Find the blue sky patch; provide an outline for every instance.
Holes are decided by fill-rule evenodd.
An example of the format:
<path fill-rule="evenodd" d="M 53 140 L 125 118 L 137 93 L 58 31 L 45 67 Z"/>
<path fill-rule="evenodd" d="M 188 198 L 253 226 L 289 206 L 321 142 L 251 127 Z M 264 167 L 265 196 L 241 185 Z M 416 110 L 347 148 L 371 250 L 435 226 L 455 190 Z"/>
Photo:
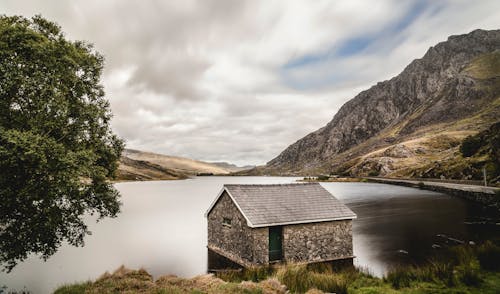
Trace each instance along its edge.
<path fill-rule="evenodd" d="M 321 82 L 317 81 L 299 81 L 287 72 L 309 66 L 320 64 L 325 62 L 329 62 L 363 53 L 370 49 L 376 42 L 385 42 L 395 35 L 409 27 L 418 17 L 431 8 L 440 10 L 440 5 L 434 8 L 430 7 L 432 3 L 427 0 L 416 0 L 403 16 L 389 24 L 379 31 L 371 34 L 360 35 L 343 41 L 342 43 L 334 45 L 321 53 L 310 54 L 297 58 L 291 60 L 281 67 L 281 73 L 285 84 L 293 88 L 303 90 L 308 85 L 316 85 L 325 84 L 326 81 L 339 80 L 338 76 L 334 78 L 324 77 L 325 81 Z M 388 41 L 393 44 L 392 48 L 398 43 Z"/>

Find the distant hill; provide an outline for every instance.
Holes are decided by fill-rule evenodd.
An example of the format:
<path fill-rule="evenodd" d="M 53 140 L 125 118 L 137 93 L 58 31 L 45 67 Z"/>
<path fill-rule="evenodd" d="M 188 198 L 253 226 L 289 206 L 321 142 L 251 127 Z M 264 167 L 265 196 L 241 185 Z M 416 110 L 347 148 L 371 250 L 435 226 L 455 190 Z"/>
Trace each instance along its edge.
<path fill-rule="evenodd" d="M 146 161 L 140 160 L 136 160 L 129 158 L 125 156 L 120 157 L 119 167 L 117 173 L 117 181 L 132 181 L 159 180 L 171 180 L 184 179 L 188 177 L 187 174 L 181 173 L 171 169 L 163 167 L 160 165 L 156 164 Z"/>
<path fill-rule="evenodd" d="M 165 180 L 182 179 L 200 174 L 208 174 L 221 175 L 230 173 L 231 169 L 222 167 L 215 164 L 181 157 L 171 156 L 148 152 L 141 151 L 130 149 L 125 149 L 120 160 L 118 171 L 117 180 Z"/>
<path fill-rule="evenodd" d="M 468 34 L 449 37 L 447 41 L 430 48 L 422 58 L 414 60 L 397 76 L 389 80 L 380 82 L 344 104 L 327 125 L 309 134 L 291 145 L 264 166 L 253 169 L 249 174 L 309 175 L 323 173 L 345 174 L 358 176 L 369 175 L 405 177 L 443 177 L 478 178 L 477 168 L 456 170 L 452 173 L 441 167 L 452 162 L 466 162 L 458 149 L 465 137 L 479 133 L 500 120 L 500 30 L 476 30 Z"/>
<path fill-rule="evenodd" d="M 210 163 L 227 170 L 230 172 L 238 172 L 242 171 L 249 170 L 256 167 L 254 165 L 238 166 L 237 165 L 225 162 L 210 162 Z"/>

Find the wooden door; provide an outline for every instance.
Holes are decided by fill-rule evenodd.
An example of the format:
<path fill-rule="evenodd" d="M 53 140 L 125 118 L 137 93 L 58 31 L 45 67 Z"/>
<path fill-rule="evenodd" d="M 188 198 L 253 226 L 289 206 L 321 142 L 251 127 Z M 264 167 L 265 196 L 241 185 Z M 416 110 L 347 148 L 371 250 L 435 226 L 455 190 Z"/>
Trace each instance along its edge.
<path fill-rule="evenodd" d="M 274 261 L 278 261 L 282 259 L 282 227 L 280 226 L 275 226 L 273 227 L 269 227 L 269 260 L 270 262 Z"/>

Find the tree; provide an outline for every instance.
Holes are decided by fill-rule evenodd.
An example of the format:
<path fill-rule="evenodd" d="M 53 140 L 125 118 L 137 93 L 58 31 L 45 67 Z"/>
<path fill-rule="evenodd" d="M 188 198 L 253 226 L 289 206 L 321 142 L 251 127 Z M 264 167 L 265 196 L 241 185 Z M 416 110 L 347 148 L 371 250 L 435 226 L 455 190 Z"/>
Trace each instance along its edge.
<path fill-rule="evenodd" d="M 120 209 L 119 194 L 107 180 L 114 175 L 123 146 L 122 140 L 112 133 L 109 124 L 111 117 L 110 108 L 99 80 L 103 69 L 103 58 L 89 43 L 67 40 L 58 25 L 39 16 L 31 18 L 0 16 L 0 263 L 8 272 L 31 253 L 38 254 L 45 259 L 54 254 L 63 241 L 75 246 L 83 246 L 85 235 L 90 233 L 83 220 L 84 215 L 97 214 L 99 218 L 116 216 Z"/>
<path fill-rule="evenodd" d="M 481 147 L 483 143 L 482 141 L 481 143 L 481 138 L 478 136 L 469 136 L 465 138 L 460 146 L 460 151 L 464 157 L 470 157 L 474 155 Z"/>

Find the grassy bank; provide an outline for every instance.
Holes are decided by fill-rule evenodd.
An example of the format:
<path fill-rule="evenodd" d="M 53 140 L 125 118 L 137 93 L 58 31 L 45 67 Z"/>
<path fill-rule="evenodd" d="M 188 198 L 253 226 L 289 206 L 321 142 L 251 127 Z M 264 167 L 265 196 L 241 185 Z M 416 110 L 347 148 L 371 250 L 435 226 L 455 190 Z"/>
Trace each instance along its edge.
<path fill-rule="evenodd" d="M 238 271 L 219 273 L 215 276 L 211 275 L 203 275 L 188 280 L 172 276 L 161 277 L 155 281 L 145 270 L 133 271 L 121 268 L 112 274 L 106 274 L 95 281 L 64 286 L 56 290 L 57 294 L 66 293 L 284 293 L 288 290 L 293 293 L 412 293 L 500 293 L 500 246 L 487 242 L 479 246 L 457 246 L 441 250 L 439 254 L 431 258 L 427 263 L 417 266 L 402 266 L 393 269 L 383 278 L 374 277 L 364 270 L 354 268 L 337 271 L 326 265 L 290 265 L 275 267 L 261 267 Z"/>
<path fill-rule="evenodd" d="M 227 282 L 214 276 L 209 274 L 199 276 L 189 279 L 180 278 L 172 275 L 163 276 L 155 280 L 150 274 L 143 269 L 137 270 L 132 270 L 121 267 L 111 274 L 106 273 L 93 282 L 89 281 L 82 283 L 66 285 L 59 288 L 54 292 L 55 294 L 104 293 L 132 293 L 177 294 L 194 293 L 198 294 L 205 293 L 211 294 L 242 293 L 250 294 L 267 293 L 285 293 L 285 288 L 275 279 L 266 279 L 257 283 L 251 282 Z"/>

